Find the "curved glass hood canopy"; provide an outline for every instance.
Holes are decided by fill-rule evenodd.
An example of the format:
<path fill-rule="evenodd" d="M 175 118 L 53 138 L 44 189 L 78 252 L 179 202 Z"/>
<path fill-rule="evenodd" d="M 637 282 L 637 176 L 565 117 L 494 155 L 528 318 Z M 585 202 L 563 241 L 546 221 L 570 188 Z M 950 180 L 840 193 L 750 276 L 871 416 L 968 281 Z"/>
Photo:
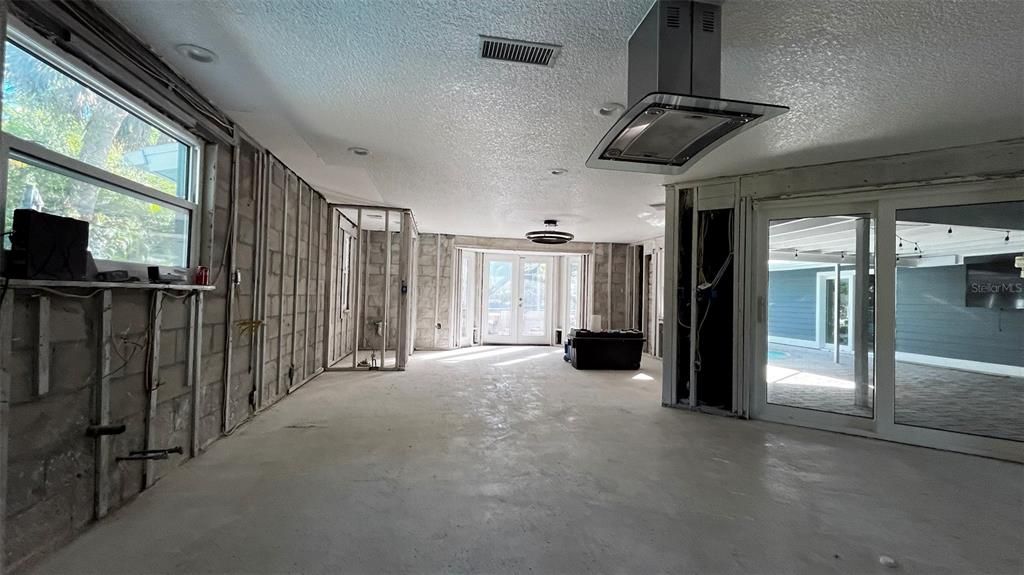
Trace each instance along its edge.
<path fill-rule="evenodd" d="M 724 141 L 761 122 L 785 113 L 789 108 L 782 106 L 723 99 L 719 98 L 721 79 L 721 5 L 687 0 L 657 0 L 630 38 L 628 46 L 628 93 L 630 106 L 603 138 L 586 162 L 586 167 L 671 175 L 680 175 Z"/>
<path fill-rule="evenodd" d="M 679 175 L 723 142 L 741 132 L 763 121 L 785 113 L 789 108 L 781 106 L 662 93 L 654 93 L 645 97 L 628 109 L 600 142 L 585 164 L 591 168 L 619 170 L 670 175 Z"/>

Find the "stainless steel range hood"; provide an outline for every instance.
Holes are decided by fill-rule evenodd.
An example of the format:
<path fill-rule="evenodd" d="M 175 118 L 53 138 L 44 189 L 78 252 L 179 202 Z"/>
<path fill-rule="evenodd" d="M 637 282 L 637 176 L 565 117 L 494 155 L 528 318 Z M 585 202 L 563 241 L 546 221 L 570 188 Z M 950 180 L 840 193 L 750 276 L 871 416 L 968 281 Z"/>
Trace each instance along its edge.
<path fill-rule="evenodd" d="M 788 107 L 720 99 L 721 61 L 721 9 L 720 5 L 682 0 L 658 0 L 631 36 L 628 46 L 628 88 L 629 108 L 604 137 L 585 164 L 591 168 L 631 171 L 679 176 L 724 141 L 759 123 L 788 111 Z"/>

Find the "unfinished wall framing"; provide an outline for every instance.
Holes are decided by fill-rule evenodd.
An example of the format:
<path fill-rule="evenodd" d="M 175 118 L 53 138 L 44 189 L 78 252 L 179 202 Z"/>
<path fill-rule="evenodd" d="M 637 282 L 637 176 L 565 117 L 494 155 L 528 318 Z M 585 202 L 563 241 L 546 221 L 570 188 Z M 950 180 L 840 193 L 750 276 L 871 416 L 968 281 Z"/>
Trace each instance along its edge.
<path fill-rule="evenodd" d="M 331 266 L 323 272 L 332 279 L 330 297 L 325 299 L 328 339 L 324 347 L 327 366 L 333 370 L 362 370 L 367 369 L 404 370 L 413 348 L 414 328 L 416 324 L 414 303 L 418 292 L 417 256 L 416 245 L 420 242 L 415 220 L 410 210 L 394 208 L 341 204 L 329 204 L 328 209 L 329 233 L 322 236 L 330 250 L 326 257 Z"/>
<path fill-rule="evenodd" d="M 79 3 L 4 2 L 3 7 L 53 45 L 195 136 L 201 143 L 197 185 L 200 190 L 200 208 L 193 224 L 194 260 L 210 269 L 210 286 L 178 286 L 4 279 L 0 299 L 0 488 L 5 506 L 0 512 L 0 572 L 23 567 L 42 554 L 66 543 L 91 523 L 127 503 L 171 471 L 323 371 L 327 356 L 327 309 L 330 209 L 321 195 L 249 137 L 101 10 Z M 0 182 L 0 209 L 6 194 L 6 176 Z"/>

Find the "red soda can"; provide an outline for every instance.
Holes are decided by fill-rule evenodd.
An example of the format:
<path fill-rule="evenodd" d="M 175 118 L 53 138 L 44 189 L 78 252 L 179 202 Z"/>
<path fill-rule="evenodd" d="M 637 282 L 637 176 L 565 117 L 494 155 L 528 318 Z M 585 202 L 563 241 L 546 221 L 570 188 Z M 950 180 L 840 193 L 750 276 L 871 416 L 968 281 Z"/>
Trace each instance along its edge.
<path fill-rule="evenodd" d="M 208 267 L 204 266 L 197 266 L 195 274 L 195 281 L 196 285 L 208 285 L 209 281 L 209 271 Z"/>

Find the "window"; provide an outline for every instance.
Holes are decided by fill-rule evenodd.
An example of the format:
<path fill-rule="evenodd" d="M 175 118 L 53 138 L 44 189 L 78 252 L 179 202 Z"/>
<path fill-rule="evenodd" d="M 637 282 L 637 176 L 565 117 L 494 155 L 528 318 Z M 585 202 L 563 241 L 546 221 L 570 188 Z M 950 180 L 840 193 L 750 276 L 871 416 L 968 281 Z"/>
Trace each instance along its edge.
<path fill-rule="evenodd" d="M 187 136 L 164 124 L 156 115 L 114 95 L 17 30 L 10 30 L 11 41 L 6 44 L 3 85 L 3 135 L 9 147 L 5 230 L 10 230 L 15 209 L 31 209 L 90 222 L 89 249 L 95 259 L 169 266 L 189 266 L 190 230 L 197 207 L 194 176 L 197 148 Z"/>

